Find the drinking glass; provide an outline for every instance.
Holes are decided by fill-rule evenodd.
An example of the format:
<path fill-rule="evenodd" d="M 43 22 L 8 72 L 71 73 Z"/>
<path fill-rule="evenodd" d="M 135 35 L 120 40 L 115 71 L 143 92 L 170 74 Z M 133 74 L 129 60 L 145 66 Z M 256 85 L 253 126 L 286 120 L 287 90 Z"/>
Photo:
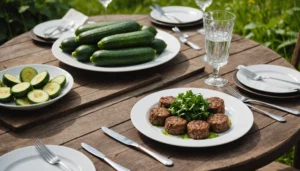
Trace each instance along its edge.
<path fill-rule="evenodd" d="M 105 22 L 107 20 L 106 17 L 106 13 L 108 5 L 113 1 L 111 0 L 97 0 L 104 6 L 105 10 L 105 15 L 104 13 Z"/>
<path fill-rule="evenodd" d="M 204 21 L 205 37 L 206 55 L 208 64 L 213 67 L 213 74 L 208 78 L 205 81 L 206 84 L 214 86 L 223 86 L 229 82 L 225 79 L 219 76 L 219 71 L 220 67 L 224 66 L 228 62 L 229 50 L 232 34 L 233 29 L 236 16 L 233 13 L 225 11 L 211 11 L 204 14 Z"/>
<path fill-rule="evenodd" d="M 213 0 L 195 0 L 196 3 L 199 7 L 202 12 L 205 13 L 206 8 L 207 8 L 212 4 Z M 204 28 L 201 28 L 196 31 L 204 35 L 205 33 L 205 32 Z M 201 59 L 202 59 L 203 62 L 207 62 L 207 58 L 205 54 Z"/>

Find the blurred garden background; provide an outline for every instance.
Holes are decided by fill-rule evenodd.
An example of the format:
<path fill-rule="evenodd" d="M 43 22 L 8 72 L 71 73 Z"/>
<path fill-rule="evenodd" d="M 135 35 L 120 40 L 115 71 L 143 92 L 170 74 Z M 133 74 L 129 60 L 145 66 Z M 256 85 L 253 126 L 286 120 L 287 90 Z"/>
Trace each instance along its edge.
<path fill-rule="evenodd" d="M 219 9 L 231 11 L 237 15 L 234 31 L 235 33 L 258 42 L 272 49 L 288 60 L 291 59 L 297 38 L 298 33 L 300 30 L 300 0 L 215 0 L 207 10 Z M 89 16 L 104 14 L 104 7 L 96 0 L 0 0 L 0 45 L 12 38 L 29 30 L 39 23 L 47 20 L 61 18 L 66 12 L 71 7 Z M 194 0 L 115 0 L 109 5 L 107 13 L 110 14 L 148 14 L 150 10 L 149 6 L 157 3 L 163 6 L 177 5 L 188 6 L 198 8 Z M 293 150 L 292 150 L 277 160 L 281 162 L 290 165 L 292 164 Z"/>

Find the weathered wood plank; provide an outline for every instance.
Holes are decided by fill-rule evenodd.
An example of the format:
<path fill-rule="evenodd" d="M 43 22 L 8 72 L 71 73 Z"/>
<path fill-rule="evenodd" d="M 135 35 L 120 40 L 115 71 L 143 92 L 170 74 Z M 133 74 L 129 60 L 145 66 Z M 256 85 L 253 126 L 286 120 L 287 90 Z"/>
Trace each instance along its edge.
<path fill-rule="evenodd" d="M 30 41 L 31 41 L 31 39 L 28 33 L 24 33 L 8 41 L 2 45 L 1 44 L 0 48 L 9 46 L 25 42 Z"/>

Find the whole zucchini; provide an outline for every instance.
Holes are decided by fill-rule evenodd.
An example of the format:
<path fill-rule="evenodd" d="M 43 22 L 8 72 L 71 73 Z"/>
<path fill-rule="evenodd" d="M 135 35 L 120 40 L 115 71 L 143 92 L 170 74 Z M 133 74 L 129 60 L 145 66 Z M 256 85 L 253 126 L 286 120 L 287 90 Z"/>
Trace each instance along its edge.
<path fill-rule="evenodd" d="M 136 48 L 132 48 L 116 50 L 101 50 L 97 51 L 91 56 L 90 61 L 94 64 L 100 66 L 113 66 L 128 65 L 132 65 L 136 64 L 143 63 L 153 60 L 156 54 L 155 50 L 149 47 L 140 47 Z"/>
<path fill-rule="evenodd" d="M 167 45 L 163 40 L 159 39 L 157 39 L 157 38 L 153 40 L 150 46 L 151 47 L 156 50 L 157 54 L 159 54 L 163 52 L 167 46 Z"/>
<path fill-rule="evenodd" d="M 91 44 L 96 43 L 102 39 L 102 38 L 113 35 L 118 34 L 136 31 L 140 30 L 140 24 L 134 21 L 127 21 L 129 22 L 124 22 L 110 25 L 94 29 L 81 33 L 76 37 L 76 41 L 83 44 Z"/>
<path fill-rule="evenodd" d="M 75 34 L 77 36 L 81 33 L 86 31 L 98 28 L 105 26 L 114 24 L 122 22 L 120 21 L 111 21 L 109 22 L 103 22 L 99 23 L 87 24 L 81 26 L 76 29 Z"/>
<path fill-rule="evenodd" d="M 77 48 L 76 49 L 72 54 L 72 56 L 76 58 L 79 62 L 80 61 L 84 62 L 89 61 L 90 58 L 95 51 L 99 49 L 98 48 L 96 45 L 82 45 Z"/>
<path fill-rule="evenodd" d="M 149 31 L 138 31 L 134 32 L 126 33 L 114 35 L 103 38 L 102 40 L 98 42 L 98 47 L 101 49 L 117 49 L 133 47 L 138 47 L 150 45 L 151 43 L 154 39 L 154 35 Z"/>
<path fill-rule="evenodd" d="M 75 41 L 75 37 L 70 37 L 65 39 L 61 42 L 60 47 L 62 50 L 62 51 L 67 52 L 71 52 L 75 50 L 79 45 L 80 47 L 80 43 L 79 43 Z"/>
<path fill-rule="evenodd" d="M 154 35 L 154 37 L 157 33 L 157 31 L 155 27 L 151 26 L 150 26 L 144 25 L 146 26 L 143 26 L 141 30 L 147 30 L 153 33 Z"/>

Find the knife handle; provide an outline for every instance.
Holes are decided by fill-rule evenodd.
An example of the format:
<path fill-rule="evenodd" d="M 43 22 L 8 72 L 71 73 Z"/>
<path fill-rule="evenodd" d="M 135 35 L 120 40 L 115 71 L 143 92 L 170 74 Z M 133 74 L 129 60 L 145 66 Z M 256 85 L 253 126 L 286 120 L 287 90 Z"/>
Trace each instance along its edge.
<path fill-rule="evenodd" d="M 118 171 L 130 171 L 130 170 L 118 164 L 106 157 L 104 157 L 103 160 L 105 161 L 115 169 Z"/>
<path fill-rule="evenodd" d="M 173 165 L 173 161 L 167 158 L 155 153 L 151 151 L 146 148 L 143 147 L 139 145 L 135 147 L 137 147 L 138 148 L 151 156 L 160 162 L 167 166 L 171 166 Z"/>

